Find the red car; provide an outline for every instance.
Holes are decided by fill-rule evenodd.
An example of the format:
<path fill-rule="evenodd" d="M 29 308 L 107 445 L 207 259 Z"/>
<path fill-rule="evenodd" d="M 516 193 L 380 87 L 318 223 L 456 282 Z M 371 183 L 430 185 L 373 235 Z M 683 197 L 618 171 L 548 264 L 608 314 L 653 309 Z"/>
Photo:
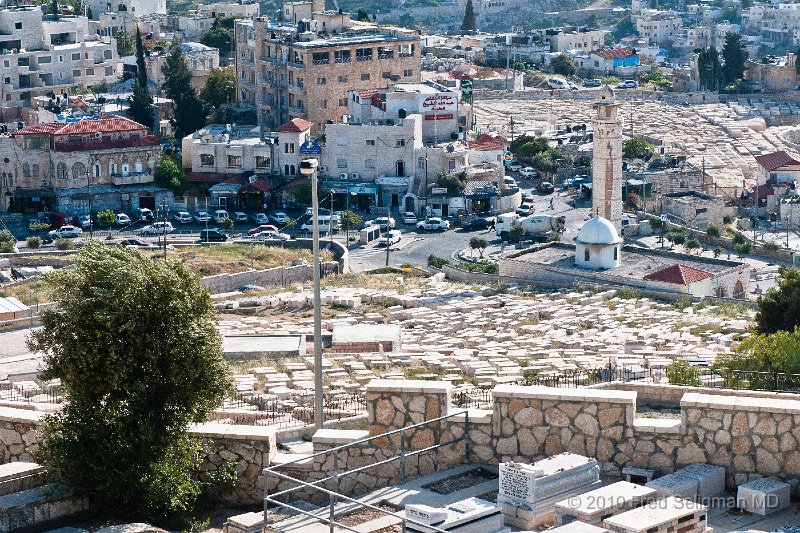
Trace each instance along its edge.
<path fill-rule="evenodd" d="M 248 234 L 251 235 L 261 232 L 268 231 L 279 233 L 279 229 L 275 226 L 270 224 L 264 224 L 248 230 Z"/>

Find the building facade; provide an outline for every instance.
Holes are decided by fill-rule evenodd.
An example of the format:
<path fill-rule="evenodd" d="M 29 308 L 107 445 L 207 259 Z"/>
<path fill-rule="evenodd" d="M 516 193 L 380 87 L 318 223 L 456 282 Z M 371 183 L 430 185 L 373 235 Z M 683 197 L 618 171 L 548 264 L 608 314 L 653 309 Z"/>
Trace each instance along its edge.
<path fill-rule="evenodd" d="M 84 3 L 91 11 L 93 18 L 97 19 L 101 14 L 110 12 L 123 13 L 130 13 L 135 17 L 150 14 L 156 14 L 167 15 L 167 9 L 166 0 L 88 0 Z"/>
<path fill-rule="evenodd" d="M 211 70 L 220 66 L 219 50 L 196 42 L 184 42 L 179 45 L 191 73 L 191 85 L 198 93 L 202 90 L 208 80 Z M 163 69 L 167 60 L 168 50 L 158 53 L 151 53 L 145 57 L 148 79 L 153 82 L 160 92 L 165 80 Z"/>
<path fill-rule="evenodd" d="M 789 53 L 784 57 L 771 57 L 756 61 L 748 60 L 746 64 L 745 78 L 759 87 L 763 91 L 784 91 L 797 89 L 799 81 L 796 66 L 797 58 L 797 54 L 793 53 Z"/>

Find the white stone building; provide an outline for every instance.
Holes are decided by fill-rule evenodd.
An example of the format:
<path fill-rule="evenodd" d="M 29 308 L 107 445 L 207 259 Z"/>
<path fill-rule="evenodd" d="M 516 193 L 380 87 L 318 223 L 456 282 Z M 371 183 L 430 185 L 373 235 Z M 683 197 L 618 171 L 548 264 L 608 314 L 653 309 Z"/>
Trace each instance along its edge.
<path fill-rule="evenodd" d="M 43 16 L 40 7 L 21 7 L 0 10 L 0 99 L 1 107 L 17 107 L 37 96 L 53 93 L 71 92 L 75 88 L 84 89 L 103 82 L 113 83 L 121 73 L 121 65 L 117 54 L 115 38 L 90 35 L 88 18 L 80 16 Z"/>
<path fill-rule="evenodd" d="M 165 15 L 167 14 L 167 9 L 166 0 L 86 0 L 85 4 L 91 11 L 93 18 L 98 18 L 101 14 L 109 12 L 124 13 L 126 12 L 130 13 L 135 17 L 155 13 Z"/>
<path fill-rule="evenodd" d="M 672 43 L 675 39 L 679 37 L 683 29 L 683 18 L 674 12 L 670 11 L 646 10 L 640 14 L 635 16 L 635 22 L 637 31 L 642 38 L 653 44 L 659 44 Z"/>
<path fill-rule="evenodd" d="M 584 223 L 574 240 L 576 244 L 575 253 L 575 264 L 580 267 L 592 270 L 603 270 L 617 268 L 621 263 L 621 250 L 623 241 L 610 221 L 600 216 L 594 216 Z"/>
<path fill-rule="evenodd" d="M 617 231 L 621 232 L 622 203 L 622 125 L 618 115 L 619 104 L 615 101 L 614 92 L 605 84 L 599 91 L 598 99 L 594 104 L 596 114 L 593 120 L 593 130 L 594 134 L 592 164 L 592 214 L 608 219 Z"/>
<path fill-rule="evenodd" d="M 260 10 L 260 6 L 258 2 L 249 2 L 242 1 L 238 2 L 217 2 L 206 4 L 199 4 L 197 7 L 197 13 L 201 16 L 210 17 L 213 19 L 229 16 L 252 18 L 259 16 Z"/>

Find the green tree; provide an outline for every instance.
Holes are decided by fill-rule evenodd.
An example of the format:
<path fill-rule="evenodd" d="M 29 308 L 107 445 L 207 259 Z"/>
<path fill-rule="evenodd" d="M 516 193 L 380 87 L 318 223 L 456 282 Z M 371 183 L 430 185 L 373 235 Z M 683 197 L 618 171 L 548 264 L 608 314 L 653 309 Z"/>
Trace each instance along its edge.
<path fill-rule="evenodd" d="M 770 334 L 760 333 L 744 339 L 735 353 L 722 355 L 716 362 L 715 366 L 728 380 L 745 387 L 772 390 L 779 389 L 779 374 L 795 374 L 800 373 L 800 331 L 796 328 L 791 331 L 780 330 Z M 747 372 L 743 378 L 738 372 Z M 748 374 L 753 372 L 762 373 L 757 375 Z"/>
<path fill-rule="evenodd" d="M 353 229 L 357 229 L 363 222 L 363 218 L 359 215 L 349 210 L 345 210 L 347 211 L 342 212 L 339 218 L 339 224 L 340 228 L 344 231 L 349 231 Z"/>
<path fill-rule="evenodd" d="M 235 67 L 221 67 L 210 70 L 208 81 L 201 92 L 201 98 L 207 103 L 218 109 L 222 104 L 234 102 L 236 99 L 236 92 Z"/>
<path fill-rule="evenodd" d="M 627 159 L 648 159 L 655 151 L 654 145 L 639 135 L 634 137 L 623 142 L 623 157 Z"/>
<path fill-rule="evenodd" d="M 359 8 L 356 14 L 356 20 L 361 21 L 369 22 L 370 20 L 369 14 L 363 9 Z"/>
<path fill-rule="evenodd" d="M 153 113 L 151 107 L 153 103 L 152 95 L 149 93 L 147 71 L 144 56 L 143 45 L 140 31 L 137 27 L 135 43 L 136 60 L 137 66 L 136 78 L 130 100 L 129 114 L 131 119 L 152 129 L 154 124 Z"/>
<path fill-rule="evenodd" d="M 234 221 L 230 218 L 225 217 L 227 218 L 223 219 L 222 225 L 224 230 L 226 231 L 230 231 L 234 226 Z"/>
<path fill-rule="evenodd" d="M 698 387 L 702 385 L 701 376 L 699 369 L 690 365 L 687 361 L 679 360 L 667 366 L 666 371 L 669 383 L 672 385 L 677 385 Z"/>
<path fill-rule="evenodd" d="M 403 13 L 398 19 L 398 25 L 402 27 L 411 28 L 415 28 L 416 24 L 416 21 L 413 16 L 409 13 Z"/>
<path fill-rule="evenodd" d="M 516 157 L 525 158 L 531 158 L 540 153 L 547 151 L 549 147 L 549 140 L 545 137 L 532 137 L 524 134 L 511 142 L 510 150 L 514 153 Z"/>
<path fill-rule="evenodd" d="M 457 173 L 446 173 L 444 172 L 440 173 L 437 179 L 437 186 L 443 188 L 447 188 L 449 196 L 461 196 L 463 193 L 468 179 L 465 170 Z"/>
<path fill-rule="evenodd" d="M 685 233 L 679 232 L 670 232 L 666 235 L 666 239 L 674 244 L 680 245 L 685 243 L 686 239 Z"/>
<path fill-rule="evenodd" d="M 752 253 L 752 245 L 750 241 L 734 245 L 734 249 L 741 258 L 748 254 Z"/>
<path fill-rule="evenodd" d="M 160 162 L 156 165 L 154 172 L 154 180 L 156 184 L 174 191 L 179 191 L 182 187 L 184 178 L 181 166 L 171 157 L 163 157 Z"/>
<path fill-rule="evenodd" d="M 512 241 L 516 242 L 520 242 L 522 238 L 525 234 L 525 229 L 521 224 L 517 223 L 512 223 L 509 229 L 509 234 Z"/>
<path fill-rule="evenodd" d="M 220 55 L 225 55 L 231 52 L 233 44 L 233 32 L 226 28 L 221 27 L 215 23 L 214 26 L 204 33 L 200 40 L 201 43 L 207 46 L 219 49 Z"/>
<path fill-rule="evenodd" d="M 685 243 L 685 249 L 687 253 L 692 252 L 690 251 L 695 250 L 701 248 L 701 245 L 699 241 L 695 238 L 688 238 Z"/>
<path fill-rule="evenodd" d="M 663 221 L 658 217 L 650 216 L 652 217 L 648 217 L 648 220 L 652 231 L 657 231 L 661 230 L 664 226 Z"/>
<path fill-rule="evenodd" d="M 718 51 L 713 46 L 701 51 L 698 56 L 698 71 L 700 84 L 702 89 L 711 91 L 718 90 L 723 85 L 724 81 L 721 64 L 720 63 Z"/>
<path fill-rule="evenodd" d="M 740 232 L 736 232 L 733 237 L 732 241 L 734 245 L 738 245 L 745 244 L 747 241 L 747 237 L 746 239 L 745 235 Z"/>
<path fill-rule="evenodd" d="M 720 228 L 717 226 L 713 224 L 709 224 L 706 229 L 706 236 L 711 239 L 715 239 L 720 238 L 721 234 Z"/>
<path fill-rule="evenodd" d="M 110 209 L 106 209 L 97 213 L 97 222 L 99 226 L 103 227 L 107 227 L 111 226 L 114 222 L 115 218 L 115 213 Z"/>
<path fill-rule="evenodd" d="M 172 42 L 163 68 L 164 78 L 164 85 L 166 96 L 173 101 L 174 113 L 173 125 L 175 130 L 175 138 L 180 139 L 186 135 L 199 129 L 205 125 L 205 114 L 202 103 L 198 98 L 194 89 L 191 84 L 191 73 L 177 39 Z"/>
<path fill-rule="evenodd" d="M 33 249 L 34 250 L 39 249 L 42 243 L 42 241 L 41 237 L 35 236 L 29 236 L 31 237 L 27 237 L 26 242 L 29 249 Z"/>
<path fill-rule="evenodd" d="M 713 254 L 715 258 L 717 258 L 724 253 L 724 249 L 722 247 L 718 246 L 713 249 Z"/>
<path fill-rule="evenodd" d="M 476 17 L 472 0 L 467 0 L 463 20 L 460 28 L 462 32 L 477 32 Z"/>
<path fill-rule="evenodd" d="M 780 281 L 777 286 L 769 289 L 758 299 L 758 309 L 755 319 L 758 331 L 764 333 L 774 333 L 780 331 L 794 331 L 796 327 L 800 326 L 800 268 L 781 266 L 779 270 Z"/>
<path fill-rule="evenodd" d="M 745 65 L 749 55 L 741 39 L 741 35 L 737 33 L 729 32 L 725 36 L 724 44 L 722 52 L 723 62 L 722 72 L 725 85 L 733 84 L 744 78 Z"/>
<path fill-rule="evenodd" d="M 483 259 L 483 255 L 484 251 L 489 245 L 487 241 L 480 237 L 474 236 L 470 237 L 469 246 L 471 250 L 478 250 L 479 254 L 479 259 Z"/>
<path fill-rule="evenodd" d="M 556 55 L 551 59 L 551 63 L 550 65 L 554 73 L 566 76 L 570 76 L 574 74 L 576 70 L 576 64 L 568 55 L 561 53 Z"/>
<path fill-rule="evenodd" d="M 73 268 L 63 269 L 44 278 L 58 305 L 58 311 L 41 312 L 42 329 L 32 333 L 28 342 L 30 349 L 45 354 L 42 380 L 60 379 L 69 401 L 59 413 L 45 417 L 41 453 L 79 497 L 89 497 L 93 508 L 102 513 L 129 513 L 159 522 L 191 508 L 202 487 L 198 479 L 199 443 L 186 434 L 190 424 L 205 421 L 231 389 L 227 367 L 221 352 L 221 340 L 211 316 L 211 300 L 196 276 L 178 261 L 156 262 L 134 250 L 88 242 L 81 248 Z"/>
<path fill-rule="evenodd" d="M 120 30 L 115 33 L 118 56 L 123 57 L 133 55 L 136 51 L 134 43 L 129 34 L 124 31 Z"/>
<path fill-rule="evenodd" d="M 0 253 L 15 253 L 16 239 L 12 233 L 8 230 L 0 231 Z"/>
<path fill-rule="evenodd" d="M 449 260 L 431 254 L 428 256 L 427 261 L 428 266 L 431 266 L 435 268 L 441 269 L 444 265 L 448 265 L 450 264 Z"/>

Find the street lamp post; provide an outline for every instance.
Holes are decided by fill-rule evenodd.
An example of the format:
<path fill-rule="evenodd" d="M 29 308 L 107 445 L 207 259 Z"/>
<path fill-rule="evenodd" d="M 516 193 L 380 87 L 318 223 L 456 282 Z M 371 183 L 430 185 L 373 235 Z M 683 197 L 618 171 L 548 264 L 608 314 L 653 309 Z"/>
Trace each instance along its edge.
<path fill-rule="evenodd" d="M 90 161 L 90 166 L 87 170 L 87 189 L 88 207 L 89 223 L 89 227 L 90 239 L 94 238 L 93 237 L 92 208 L 92 197 L 90 189 L 90 184 L 91 172 L 94 165 L 94 161 Z"/>
<path fill-rule="evenodd" d="M 321 327 L 320 261 L 319 238 L 319 224 L 317 170 L 319 163 L 317 159 L 312 158 L 301 161 L 300 166 L 300 173 L 311 177 L 312 195 L 312 245 L 313 267 L 314 299 L 314 366 L 315 374 L 314 378 L 315 394 L 314 422 L 317 429 L 321 429 L 323 424 L 323 385 L 322 362 Z"/>

